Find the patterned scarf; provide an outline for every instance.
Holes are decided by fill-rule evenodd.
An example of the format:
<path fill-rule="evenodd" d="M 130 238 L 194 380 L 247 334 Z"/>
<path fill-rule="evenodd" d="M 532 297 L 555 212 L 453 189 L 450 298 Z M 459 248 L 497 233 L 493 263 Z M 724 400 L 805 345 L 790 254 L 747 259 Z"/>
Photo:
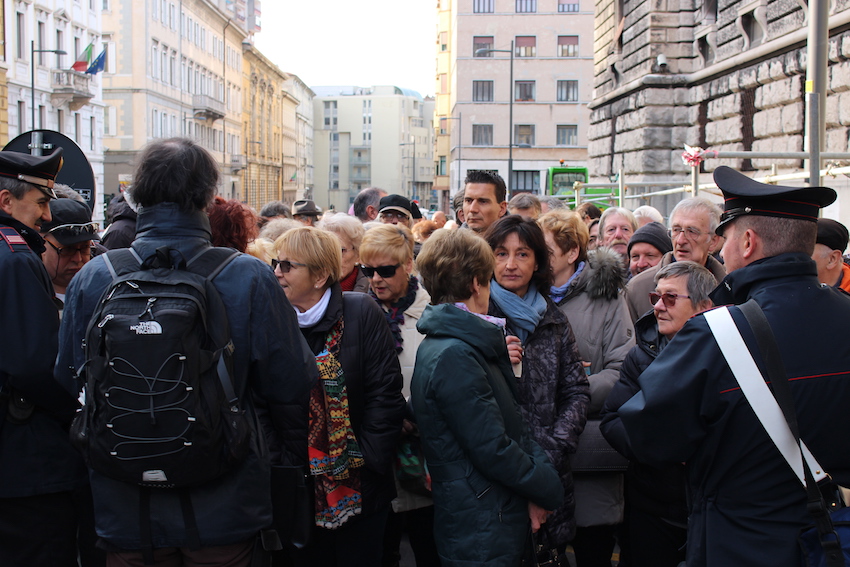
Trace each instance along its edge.
<path fill-rule="evenodd" d="M 369 293 L 384 311 L 385 317 L 390 326 L 391 332 L 394 339 L 395 347 L 397 353 L 403 352 L 403 339 L 401 330 L 401 326 L 404 325 L 404 311 L 414 303 L 417 292 L 419 288 L 418 280 L 415 276 L 411 275 L 409 279 L 407 294 L 396 302 L 387 307 L 382 300 L 379 299 L 370 288 Z"/>
<path fill-rule="evenodd" d="M 348 398 L 344 374 L 338 358 L 344 325 L 341 318 L 328 333 L 324 351 L 315 356 L 319 374 L 319 383 L 311 390 L 308 441 L 309 469 L 315 481 L 315 521 L 317 526 L 329 529 L 337 529 L 351 518 L 362 512 L 361 482 L 359 469 L 365 464 L 351 425 Z"/>

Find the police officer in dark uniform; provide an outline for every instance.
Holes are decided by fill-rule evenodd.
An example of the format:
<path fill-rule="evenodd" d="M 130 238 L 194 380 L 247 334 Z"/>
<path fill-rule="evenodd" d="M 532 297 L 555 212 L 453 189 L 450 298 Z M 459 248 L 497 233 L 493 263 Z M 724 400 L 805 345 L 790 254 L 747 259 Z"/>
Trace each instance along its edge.
<path fill-rule="evenodd" d="M 618 410 L 632 451 L 641 461 L 649 464 L 686 463 L 690 499 L 687 550 L 687 567 L 748 566 L 796 567 L 802 563 L 796 539 L 801 528 L 812 521 L 807 511 L 805 490 L 768 435 L 741 391 L 703 315 L 692 318 L 639 378 L 641 390 Z M 815 246 L 819 209 L 835 201 L 836 192 L 826 187 L 786 187 L 761 184 L 727 167 L 718 167 L 713 176 L 725 197 L 725 211 L 716 232 L 726 239 L 722 252 L 728 274 L 710 296 L 716 306 L 726 305 L 763 374 L 766 368 L 755 338 L 738 306 L 752 299 L 761 307 L 774 333 L 795 404 L 800 434 L 817 460 L 839 485 L 850 486 L 850 345 L 845 332 L 850 315 L 850 297 L 835 288 L 818 284 L 816 264 L 810 257 Z"/>
<path fill-rule="evenodd" d="M 82 459 L 69 443 L 68 426 L 79 404 L 73 395 L 53 379 L 53 365 L 57 354 L 59 318 L 52 283 L 39 256 L 44 250 L 44 240 L 38 235 L 40 223 L 52 220 L 48 202 L 55 197 L 52 187 L 62 163 L 62 148 L 45 157 L 6 151 L 0 152 L 0 327 L 2 334 L 0 338 L 0 566 L 77 566 L 77 545 L 78 491 L 87 485 L 87 477 Z"/>

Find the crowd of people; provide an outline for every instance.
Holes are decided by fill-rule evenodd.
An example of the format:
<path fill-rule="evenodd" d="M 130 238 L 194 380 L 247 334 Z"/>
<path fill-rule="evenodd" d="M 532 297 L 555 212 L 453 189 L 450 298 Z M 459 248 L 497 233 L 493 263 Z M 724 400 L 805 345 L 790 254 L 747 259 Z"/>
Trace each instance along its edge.
<path fill-rule="evenodd" d="M 753 299 L 761 307 L 778 342 L 796 404 L 800 435 L 837 485 L 850 486 L 850 411 L 850 346 L 840 331 L 850 314 L 850 269 L 844 256 L 849 230 L 818 212 L 837 198 L 832 188 L 768 186 L 723 166 L 713 176 L 725 199 L 722 208 L 704 197 L 683 198 L 665 218 L 651 206 L 604 208 L 585 202 L 571 211 L 556 197 L 508 196 L 504 181 L 495 173 L 471 170 L 450 211 L 427 214 L 404 196 L 369 187 L 358 194 L 348 212 L 324 211 L 311 200 L 268 203 L 259 211 L 216 195 L 219 168 L 206 150 L 185 138 L 150 143 L 139 158 L 132 187 L 109 204 L 110 226 L 102 233 L 78 193 L 55 183 L 62 151 L 43 157 L 0 151 L 0 321 L 7 330 L 0 357 L 0 564 L 14 566 L 264 565 L 398 567 L 405 534 L 418 566 L 535 566 L 538 553 L 567 565 L 568 549 L 577 567 L 667 567 L 800 565 L 796 536 L 810 521 L 805 490 L 757 420 L 712 334 L 704 313 L 728 305 L 758 365 L 768 373 L 759 338 L 736 306 Z M 189 481 L 169 481 L 171 469 L 150 467 L 136 483 L 101 465 L 112 457 L 116 468 L 147 457 L 126 454 L 127 436 L 102 456 L 94 439 L 121 425 L 101 417 L 106 403 L 154 432 L 173 419 L 156 408 L 157 380 L 183 386 L 183 372 L 215 377 L 202 395 L 224 398 L 222 441 L 192 435 L 217 417 L 190 415 L 178 449 L 208 442 L 229 462 L 220 472 L 181 470 Z M 186 270 L 201 273 L 201 300 L 223 303 L 227 340 L 173 377 L 162 364 L 111 357 L 113 325 L 128 325 L 139 348 L 170 349 L 163 327 L 178 295 L 151 296 L 137 309 L 96 317 L 124 281 L 142 294 L 146 285 Z M 135 371 L 148 387 L 142 408 L 129 407 L 122 397 Z M 210 248 L 236 250 L 208 273 L 199 271 Z M 102 398 L 92 378 L 101 366 L 116 383 Z M 168 412 L 195 394 L 191 385 Z"/>

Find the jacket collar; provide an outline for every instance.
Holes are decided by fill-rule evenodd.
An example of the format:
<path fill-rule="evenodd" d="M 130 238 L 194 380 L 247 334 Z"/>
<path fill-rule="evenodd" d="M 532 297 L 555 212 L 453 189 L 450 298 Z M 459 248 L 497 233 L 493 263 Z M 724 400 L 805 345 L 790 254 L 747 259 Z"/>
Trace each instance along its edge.
<path fill-rule="evenodd" d="M 744 303 L 757 289 L 770 282 L 789 278 L 797 280 L 808 278 L 813 280 L 813 285 L 817 285 L 817 268 L 815 262 L 807 255 L 800 253 L 788 253 L 758 260 L 727 275 L 710 296 L 715 305 L 736 305 Z"/>
<path fill-rule="evenodd" d="M 166 238 L 176 241 L 187 238 L 199 238 L 209 241 L 211 236 L 211 230 L 208 215 L 203 211 L 183 212 L 176 204 L 167 202 L 139 209 L 137 220 L 137 237 Z"/>
<path fill-rule="evenodd" d="M 420 319 L 426 307 L 430 302 L 430 297 L 420 281 L 419 287 L 416 292 L 414 301 L 403 314 L 407 317 L 408 316 L 414 319 Z"/>
<path fill-rule="evenodd" d="M 486 359 L 494 359 L 508 361 L 507 349 L 503 330 L 495 325 L 460 309 L 451 304 L 427 305 L 423 314 L 416 327 L 418 331 L 431 337 L 442 338 L 453 338 L 463 341 L 482 353 Z"/>
<path fill-rule="evenodd" d="M 32 251 L 39 255 L 43 254 L 46 248 L 44 239 L 40 236 L 36 230 L 22 223 L 4 212 L 0 211 L 0 223 L 15 229 L 24 239 Z"/>

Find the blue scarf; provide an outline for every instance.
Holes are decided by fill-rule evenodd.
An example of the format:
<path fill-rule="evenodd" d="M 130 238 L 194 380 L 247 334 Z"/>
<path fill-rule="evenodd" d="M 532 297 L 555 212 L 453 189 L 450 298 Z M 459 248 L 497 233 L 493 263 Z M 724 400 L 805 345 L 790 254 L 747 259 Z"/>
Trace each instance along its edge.
<path fill-rule="evenodd" d="M 491 280 L 490 292 L 491 298 L 501 311 L 505 313 L 510 324 L 511 329 L 515 331 L 520 340 L 524 344 L 531 333 L 533 333 L 548 308 L 545 298 L 537 291 L 535 284 L 531 283 L 524 297 L 518 295 L 501 287 L 495 280 Z"/>
<path fill-rule="evenodd" d="M 574 273 L 563 286 L 557 287 L 553 285 L 550 288 L 550 297 L 554 303 L 558 303 L 565 297 L 570 286 L 582 272 L 586 265 L 585 261 L 579 263 L 578 267 Z"/>

